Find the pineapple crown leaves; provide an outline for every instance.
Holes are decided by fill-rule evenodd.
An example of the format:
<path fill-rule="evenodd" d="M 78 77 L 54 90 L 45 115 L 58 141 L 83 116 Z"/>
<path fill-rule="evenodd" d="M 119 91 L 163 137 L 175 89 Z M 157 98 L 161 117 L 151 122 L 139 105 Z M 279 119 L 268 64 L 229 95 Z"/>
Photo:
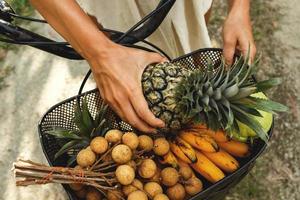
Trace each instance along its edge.
<path fill-rule="evenodd" d="M 240 56 L 234 63 L 230 69 L 227 68 L 223 58 L 217 68 L 212 69 L 212 64 L 208 61 L 208 67 L 196 70 L 184 77 L 175 90 L 175 96 L 178 108 L 181 112 L 182 117 L 185 121 L 204 122 L 212 129 L 216 130 L 220 128 L 225 129 L 229 135 L 234 130 L 238 130 L 237 120 L 249 126 L 262 140 L 267 141 L 268 137 L 257 120 L 251 116 L 257 116 L 262 117 L 258 110 L 274 113 L 277 111 L 284 112 L 288 110 L 287 107 L 279 103 L 265 99 L 260 99 L 249 95 L 259 92 L 263 92 L 281 83 L 281 79 L 277 78 L 272 78 L 268 80 L 257 82 L 253 80 L 252 76 L 254 75 L 260 59 L 260 57 L 256 59 L 253 63 L 249 65 L 249 51 L 246 57 Z"/>
<path fill-rule="evenodd" d="M 108 106 L 102 102 L 99 109 L 94 119 L 92 116 L 88 108 L 86 97 L 85 96 L 82 102 L 82 106 L 76 104 L 74 107 L 74 116 L 73 121 L 77 128 L 72 130 L 69 130 L 55 127 L 47 133 L 54 136 L 58 139 L 63 139 L 58 142 L 62 143 L 59 151 L 55 155 L 54 159 L 56 159 L 63 154 L 72 149 L 79 149 L 84 148 L 89 145 L 91 139 L 96 136 L 102 136 L 108 131 L 109 127 L 106 118 L 105 120 L 105 115 L 107 111 Z M 74 156 L 67 162 L 71 164 L 74 160 Z"/>

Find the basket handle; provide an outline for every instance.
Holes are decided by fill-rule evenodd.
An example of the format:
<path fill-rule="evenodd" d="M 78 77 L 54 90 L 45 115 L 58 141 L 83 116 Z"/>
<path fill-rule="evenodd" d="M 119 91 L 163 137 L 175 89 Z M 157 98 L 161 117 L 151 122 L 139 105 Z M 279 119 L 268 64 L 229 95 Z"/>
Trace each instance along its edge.
<path fill-rule="evenodd" d="M 70 59 L 79 60 L 84 59 L 72 48 L 71 48 L 67 42 L 59 42 L 51 40 L 38 34 L 20 27 L 13 24 L 12 23 L 15 17 L 24 20 L 46 23 L 48 23 L 44 20 L 34 19 L 35 18 L 21 16 L 15 13 L 13 10 L 5 0 L 0 0 L 0 35 L 4 37 L 0 39 L 1 43 L 2 42 L 20 45 L 28 45 L 53 54 Z M 118 35 L 120 34 L 112 34 L 112 40 L 121 44 L 132 44 L 137 42 L 146 38 L 154 32 L 162 22 L 172 7 L 176 0 L 160 0 L 160 2 L 156 8 L 126 32 L 126 34 Z M 129 37 L 129 32 L 132 37 Z"/>

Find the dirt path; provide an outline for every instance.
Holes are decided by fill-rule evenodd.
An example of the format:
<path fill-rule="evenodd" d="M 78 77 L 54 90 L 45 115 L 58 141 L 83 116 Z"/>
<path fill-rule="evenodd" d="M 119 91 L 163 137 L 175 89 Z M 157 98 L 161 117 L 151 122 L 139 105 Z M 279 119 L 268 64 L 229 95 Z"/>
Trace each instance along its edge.
<path fill-rule="evenodd" d="M 30 47 L 22 47 L 16 52 L 9 52 L 7 58 L 3 64 L 5 66 L 15 66 L 15 71 L 7 79 L 8 87 L 0 91 L 0 97 L 1 101 L 0 106 L 0 139 L 1 143 L 0 148 L 0 200 L 30 200 L 35 199 L 48 200 L 60 200 L 67 199 L 64 191 L 61 186 L 52 184 L 43 186 L 37 186 L 18 188 L 15 186 L 13 174 L 10 170 L 14 161 L 18 158 L 30 159 L 34 161 L 46 163 L 39 141 L 37 130 L 37 125 L 42 115 L 53 105 L 63 100 L 76 94 L 85 73 L 88 68 L 86 62 L 74 61 L 69 61 L 34 49 Z M 94 88 L 94 84 L 89 84 L 86 88 Z M 41 31 L 48 35 L 48 29 Z"/>
<path fill-rule="evenodd" d="M 300 170 L 299 166 L 300 160 L 300 141 L 299 134 L 300 116 L 299 112 L 300 92 L 300 58 L 299 54 L 300 50 L 300 3 L 296 0 L 287 1 L 281 0 L 276 0 L 272 3 L 281 7 L 282 18 L 280 21 L 280 29 L 270 38 L 270 45 L 275 44 L 271 50 L 274 54 L 268 59 L 273 59 L 274 66 L 265 66 L 261 71 L 260 76 L 276 76 L 280 75 L 283 79 L 283 84 L 269 95 L 274 99 L 284 103 L 290 107 L 290 113 L 284 114 L 280 114 L 276 119 L 276 124 L 273 138 L 265 155 L 258 160 L 256 165 L 250 174 L 238 187 L 233 190 L 231 195 L 226 200 L 300 200 Z"/>

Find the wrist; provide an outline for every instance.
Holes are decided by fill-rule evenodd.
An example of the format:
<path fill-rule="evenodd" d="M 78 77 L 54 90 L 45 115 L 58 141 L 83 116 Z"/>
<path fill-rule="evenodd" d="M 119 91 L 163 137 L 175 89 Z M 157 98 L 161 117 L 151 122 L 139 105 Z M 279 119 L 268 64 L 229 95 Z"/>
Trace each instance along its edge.
<path fill-rule="evenodd" d="M 105 57 L 105 56 L 116 44 L 104 35 L 102 32 L 98 31 L 99 32 L 94 35 L 86 38 L 86 39 L 83 43 L 80 54 L 83 55 L 84 58 L 89 61 L 94 59 L 97 58 Z"/>

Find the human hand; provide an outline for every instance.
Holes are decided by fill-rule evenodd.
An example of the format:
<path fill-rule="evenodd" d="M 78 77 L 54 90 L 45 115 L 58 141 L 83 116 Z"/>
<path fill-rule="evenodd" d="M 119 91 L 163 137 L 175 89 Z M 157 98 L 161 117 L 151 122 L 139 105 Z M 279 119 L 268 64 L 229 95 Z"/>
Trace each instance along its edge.
<path fill-rule="evenodd" d="M 256 52 L 256 48 L 252 32 L 252 28 L 250 19 L 249 10 L 249 2 L 244 4 L 242 3 L 236 4 L 235 5 L 233 1 L 231 9 L 224 23 L 223 28 L 223 53 L 225 60 L 227 64 L 232 64 L 234 54 L 236 49 L 240 51 L 245 57 L 250 49 L 249 55 L 251 63 L 254 59 Z M 246 2 L 248 1 L 243 1 Z"/>
<path fill-rule="evenodd" d="M 165 61 L 167 59 L 156 53 L 152 53 L 132 48 L 126 47 L 113 43 L 110 46 L 105 48 L 106 50 L 91 58 L 88 61 L 92 69 L 94 78 L 99 89 L 101 96 L 120 117 L 134 127 L 144 132 L 155 133 L 158 127 L 164 127 L 164 122 L 161 120 L 155 117 L 148 107 L 148 105 L 143 95 L 141 81 L 142 74 L 146 66 L 152 63 L 157 63 Z"/>

